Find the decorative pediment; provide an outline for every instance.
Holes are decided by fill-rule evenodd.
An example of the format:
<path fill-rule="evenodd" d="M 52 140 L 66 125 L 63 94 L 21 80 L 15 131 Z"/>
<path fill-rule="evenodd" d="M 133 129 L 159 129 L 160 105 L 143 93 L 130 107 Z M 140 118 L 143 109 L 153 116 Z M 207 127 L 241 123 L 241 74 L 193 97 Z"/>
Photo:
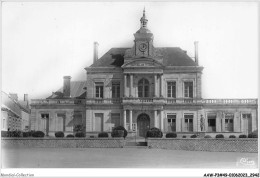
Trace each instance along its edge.
<path fill-rule="evenodd" d="M 136 59 L 127 63 L 122 66 L 122 68 L 126 68 L 139 67 L 148 67 L 146 68 L 155 67 L 163 67 L 163 65 L 157 61 L 152 59 L 147 59 L 147 58 L 145 59 Z"/>

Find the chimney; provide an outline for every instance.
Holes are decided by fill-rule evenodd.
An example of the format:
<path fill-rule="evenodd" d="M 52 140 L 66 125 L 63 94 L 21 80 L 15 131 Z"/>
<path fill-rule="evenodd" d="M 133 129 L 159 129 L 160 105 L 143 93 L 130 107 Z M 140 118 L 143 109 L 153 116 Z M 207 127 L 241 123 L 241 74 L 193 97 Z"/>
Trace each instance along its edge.
<path fill-rule="evenodd" d="M 98 46 L 99 46 L 98 42 L 94 42 L 94 51 L 93 64 L 98 58 Z"/>
<path fill-rule="evenodd" d="M 28 103 L 28 94 L 24 94 L 24 101 L 27 101 Z"/>
<path fill-rule="evenodd" d="M 198 66 L 199 65 L 198 56 L 198 41 L 196 41 L 194 42 L 195 50 L 195 62 Z"/>
<path fill-rule="evenodd" d="M 70 97 L 70 83 L 71 77 L 69 76 L 65 76 L 63 77 L 64 81 L 63 86 L 63 91 L 64 97 Z"/>
<path fill-rule="evenodd" d="M 9 93 L 10 96 L 13 100 L 18 101 L 18 95 L 15 93 Z"/>

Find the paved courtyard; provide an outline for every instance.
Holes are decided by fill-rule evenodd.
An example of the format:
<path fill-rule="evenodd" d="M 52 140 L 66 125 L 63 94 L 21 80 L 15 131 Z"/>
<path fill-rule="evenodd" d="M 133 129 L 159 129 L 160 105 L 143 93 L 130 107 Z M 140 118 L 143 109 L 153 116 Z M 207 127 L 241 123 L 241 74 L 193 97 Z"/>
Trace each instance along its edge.
<path fill-rule="evenodd" d="M 257 153 L 247 153 L 225 152 L 209 152 L 189 151 L 173 150 L 155 149 L 133 148 L 66 148 L 60 149 L 56 148 L 2 148 L 2 164 L 3 168 L 242 168 L 237 166 L 237 161 L 241 158 L 247 158 L 255 160 L 255 163 L 258 164 Z"/>

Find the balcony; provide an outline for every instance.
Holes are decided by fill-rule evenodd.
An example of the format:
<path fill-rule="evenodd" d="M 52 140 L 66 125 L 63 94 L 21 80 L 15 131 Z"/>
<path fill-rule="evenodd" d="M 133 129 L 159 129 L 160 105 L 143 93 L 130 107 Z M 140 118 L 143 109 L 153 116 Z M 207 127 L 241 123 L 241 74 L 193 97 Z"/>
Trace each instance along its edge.
<path fill-rule="evenodd" d="M 122 98 L 87 98 L 86 103 L 87 104 L 121 104 L 122 102 Z"/>
<path fill-rule="evenodd" d="M 31 102 L 32 105 L 77 105 L 84 104 L 84 99 L 32 99 Z"/>
<path fill-rule="evenodd" d="M 165 103 L 165 99 L 163 98 L 155 98 L 151 97 L 139 98 L 130 97 L 128 98 L 123 98 L 123 103 L 134 103 L 138 104 L 142 103 L 146 104 L 155 103 Z"/>

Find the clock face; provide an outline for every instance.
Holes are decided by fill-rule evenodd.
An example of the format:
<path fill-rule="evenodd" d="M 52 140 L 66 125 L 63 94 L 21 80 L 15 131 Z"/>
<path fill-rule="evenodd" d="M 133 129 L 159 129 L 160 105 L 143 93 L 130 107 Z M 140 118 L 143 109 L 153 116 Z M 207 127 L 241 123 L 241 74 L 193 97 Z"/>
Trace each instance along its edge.
<path fill-rule="evenodd" d="M 139 50 L 143 52 L 147 49 L 147 44 L 145 43 L 141 43 L 139 46 Z"/>

